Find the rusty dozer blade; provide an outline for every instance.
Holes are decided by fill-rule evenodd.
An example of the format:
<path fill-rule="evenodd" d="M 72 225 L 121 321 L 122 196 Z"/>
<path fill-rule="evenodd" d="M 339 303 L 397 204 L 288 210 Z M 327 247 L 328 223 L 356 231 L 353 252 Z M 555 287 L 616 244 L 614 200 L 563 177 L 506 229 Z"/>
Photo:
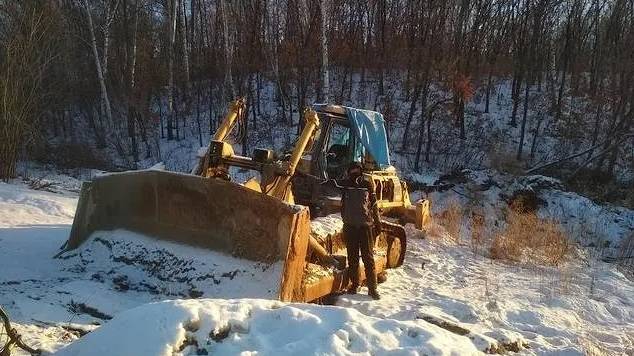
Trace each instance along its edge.
<path fill-rule="evenodd" d="M 284 301 L 304 301 L 302 286 L 302 277 L 310 235 L 310 217 L 307 207 L 287 204 L 278 199 L 255 191 L 241 185 L 227 181 L 165 171 L 148 170 L 105 175 L 83 184 L 70 236 L 66 244 L 66 251 L 78 248 L 94 231 L 103 230 L 125 229 L 161 239 L 218 251 L 239 258 L 272 263 L 280 260 L 284 264 L 282 275 L 271 277 L 279 279 L 279 298 Z"/>

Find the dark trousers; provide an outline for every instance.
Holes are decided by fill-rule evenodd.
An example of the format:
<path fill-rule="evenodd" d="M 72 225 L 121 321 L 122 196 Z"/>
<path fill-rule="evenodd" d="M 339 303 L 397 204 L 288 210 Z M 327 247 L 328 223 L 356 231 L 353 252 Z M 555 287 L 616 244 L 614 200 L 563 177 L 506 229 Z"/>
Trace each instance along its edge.
<path fill-rule="evenodd" d="M 367 284 L 370 290 L 375 290 L 377 285 L 376 279 L 375 264 L 373 254 L 374 239 L 371 226 L 353 226 L 344 224 L 344 229 L 343 229 L 347 252 L 348 264 L 352 284 L 354 288 L 359 285 L 359 251 L 364 264 Z"/>

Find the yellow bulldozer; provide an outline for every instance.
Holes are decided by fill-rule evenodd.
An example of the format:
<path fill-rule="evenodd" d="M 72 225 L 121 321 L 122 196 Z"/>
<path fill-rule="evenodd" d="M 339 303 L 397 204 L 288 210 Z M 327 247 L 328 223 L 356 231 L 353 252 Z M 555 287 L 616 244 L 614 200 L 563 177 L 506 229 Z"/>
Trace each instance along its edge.
<path fill-rule="evenodd" d="M 411 222 L 421 229 L 430 223 L 430 201 L 410 202 L 406 183 L 400 179 L 390 162 L 383 117 L 379 113 L 336 105 L 314 105 L 304 111 L 303 128 L 291 152 L 279 155 L 268 149 L 255 149 L 252 157 L 236 155 L 229 140 L 230 134 L 245 112 L 245 99 L 237 99 L 230 104 L 227 114 L 197 165 L 190 174 L 157 170 L 145 170 L 106 174 L 82 185 L 78 206 L 69 238 L 65 245 L 65 251 L 76 249 L 97 230 L 127 229 L 157 238 L 218 251 L 239 258 L 270 263 L 279 262 L 283 264 L 281 275 L 270 277 L 279 279 L 279 299 L 283 301 L 311 302 L 348 288 L 350 272 L 346 268 L 346 253 L 340 229 L 319 234 L 313 227 L 323 217 L 337 213 L 340 208 L 340 191 L 329 180 L 342 178 L 348 165 L 353 161 L 362 162 L 365 177 L 376 191 L 379 208 L 385 218 L 375 244 L 376 273 L 385 278 L 385 269 L 401 266 L 406 252 L 406 237 L 403 223 Z M 244 182 L 232 182 L 231 177 L 232 166 L 254 172 L 254 177 Z M 365 277 L 360 267 L 362 281 Z"/>

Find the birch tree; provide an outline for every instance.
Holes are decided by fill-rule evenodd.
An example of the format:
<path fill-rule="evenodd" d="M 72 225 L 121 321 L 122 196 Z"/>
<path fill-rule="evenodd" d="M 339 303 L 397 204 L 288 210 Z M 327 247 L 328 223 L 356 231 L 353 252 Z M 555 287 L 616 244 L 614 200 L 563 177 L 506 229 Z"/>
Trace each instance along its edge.
<path fill-rule="evenodd" d="M 132 25 L 131 34 L 128 34 L 128 17 L 127 10 L 128 6 L 127 1 L 129 0 L 124 0 L 124 12 L 126 35 L 126 53 L 128 53 L 128 60 L 126 64 L 128 70 L 127 103 L 127 112 L 128 134 L 130 141 L 133 159 L 133 163 L 135 167 L 139 157 L 136 130 L 137 110 L 134 96 L 135 88 L 135 76 L 136 68 L 137 46 L 138 14 L 137 0 L 132 0 L 131 9 L 132 7 Z"/>
<path fill-rule="evenodd" d="M 105 77 L 102 69 L 100 56 L 97 47 L 97 42 L 95 34 L 95 29 L 91 13 L 91 9 L 88 0 L 83 0 L 84 8 L 88 24 L 90 36 L 90 42 L 94 58 L 96 71 L 100 87 L 101 95 L 101 99 L 104 107 L 106 119 L 110 129 L 113 142 L 117 151 L 122 158 L 125 158 L 125 153 L 121 144 L 121 140 L 119 138 L 116 124 L 113 118 L 111 105 L 107 89 Z"/>
<path fill-rule="evenodd" d="M 182 22 L 180 28 L 180 36 L 182 40 L 183 64 L 184 69 L 185 73 L 185 80 L 186 88 L 189 89 L 191 80 L 190 75 L 190 58 L 189 54 L 190 52 L 190 42 L 188 36 L 188 28 L 186 6 L 186 1 L 184 0 L 182 2 L 181 14 Z"/>
<path fill-rule="evenodd" d="M 102 28 L 102 32 L 104 40 L 103 49 L 103 59 L 102 64 L 103 76 L 107 78 L 108 70 L 109 51 L 110 43 L 110 32 L 113 21 L 114 21 L 116 12 L 120 2 L 120 0 L 113 1 L 109 0 L 106 0 L 105 9 L 106 7 L 105 20 L 104 24 Z"/>

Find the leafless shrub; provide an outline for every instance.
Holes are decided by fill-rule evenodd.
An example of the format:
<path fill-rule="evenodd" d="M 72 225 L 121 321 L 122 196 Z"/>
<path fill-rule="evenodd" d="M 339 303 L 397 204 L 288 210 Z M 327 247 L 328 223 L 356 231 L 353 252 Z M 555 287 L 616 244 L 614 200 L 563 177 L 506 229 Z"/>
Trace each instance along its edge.
<path fill-rule="evenodd" d="M 438 123 L 434 130 L 435 131 L 431 163 L 440 170 L 447 171 L 451 171 L 468 167 L 480 167 L 485 157 L 485 152 L 491 150 L 491 140 L 487 138 L 488 129 L 481 126 L 478 120 L 474 120 L 468 127 L 470 134 L 466 139 L 460 139 L 457 135 L 453 126 L 447 121 Z"/>
<path fill-rule="evenodd" d="M 526 262 L 539 265 L 557 266 L 564 262 L 572 250 L 571 243 L 567 235 L 558 223 L 552 220 L 539 218 L 535 213 L 523 213 L 510 210 L 507 217 L 507 227 L 495 236 L 490 251 L 491 258 L 520 262 Z"/>
<path fill-rule="evenodd" d="M 66 169 L 73 168 L 87 167 L 104 170 L 112 170 L 115 168 L 101 155 L 86 144 L 78 143 L 61 143 L 54 145 L 39 145 L 30 152 L 30 157 L 39 162 L 46 163 L 52 163 L 57 167 Z"/>
<path fill-rule="evenodd" d="M 490 167 L 499 171 L 516 175 L 520 175 L 524 173 L 524 168 L 521 162 L 517 160 L 514 153 L 506 151 L 499 147 L 494 147 L 488 154 Z"/>

